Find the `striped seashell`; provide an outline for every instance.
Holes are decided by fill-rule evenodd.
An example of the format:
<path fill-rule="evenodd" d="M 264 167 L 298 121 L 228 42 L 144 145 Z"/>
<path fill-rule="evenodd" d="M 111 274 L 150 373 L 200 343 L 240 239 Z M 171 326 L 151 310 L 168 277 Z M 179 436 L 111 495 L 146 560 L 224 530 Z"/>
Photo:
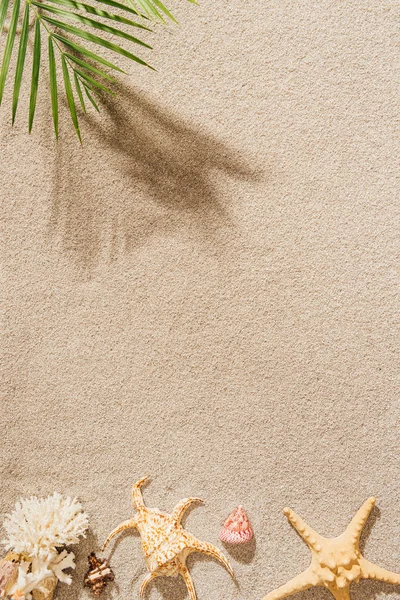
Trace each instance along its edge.
<path fill-rule="evenodd" d="M 247 542 L 253 538 L 253 531 L 246 513 L 243 506 L 238 506 L 226 519 L 220 532 L 220 539 L 224 542 L 232 544 L 241 544 Z"/>

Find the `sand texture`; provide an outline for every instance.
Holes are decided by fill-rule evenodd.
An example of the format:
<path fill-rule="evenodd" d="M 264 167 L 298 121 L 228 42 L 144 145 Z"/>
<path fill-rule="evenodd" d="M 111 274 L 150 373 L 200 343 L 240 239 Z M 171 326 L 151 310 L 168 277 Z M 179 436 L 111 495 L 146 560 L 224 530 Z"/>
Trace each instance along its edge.
<path fill-rule="evenodd" d="M 85 145 L 79 146 L 64 101 L 61 105 L 61 141 L 54 142 L 46 70 L 41 81 L 33 134 L 27 134 L 28 85 L 25 81 L 16 127 L 10 125 L 11 86 L 7 91 L 0 115 L 1 280 L 2 310 L 1 513 L 9 512 L 18 496 L 58 492 L 78 496 L 91 516 L 92 533 L 77 551 L 77 573 L 72 587 L 58 586 L 59 600 L 90 598 L 82 584 L 88 551 L 97 550 L 114 526 L 131 516 L 130 486 L 148 472 L 153 482 L 143 490 L 147 504 L 169 511 L 185 496 L 202 496 L 208 503 L 191 511 L 184 526 L 199 539 L 216 544 L 230 556 L 241 589 L 237 588 L 220 564 L 196 557 L 188 561 L 200 600 L 257 600 L 307 567 L 309 552 L 281 512 L 288 504 L 319 532 L 330 537 L 341 533 L 364 500 L 374 494 L 378 501 L 362 539 L 365 558 L 400 573 L 399 302 L 400 217 L 399 213 L 400 7 L 399 0 L 202 0 L 198 8 L 181 0 L 174 5 L 182 27 L 161 30 L 151 38 L 156 52 L 142 55 L 157 68 L 155 72 L 121 61 L 130 74 L 121 80 L 118 98 L 105 101 L 100 116 L 92 110 L 80 122 Z M 116 578 L 107 598 L 136 599 L 145 568 L 137 534 L 124 534 L 110 557 Z M 254 528 L 255 542 L 230 552 L 217 540 L 221 523 L 238 503 L 244 505 Z M 364 581 L 352 590 L 352 600 L 400 599 L 400 587 Z M 149 592 L 149 600 L 186 600 L 184 582 L 170 578 L 156 580 Z M 295 600 L 330 600 L 328 591 L 316 589 L 300 593 Z"/>

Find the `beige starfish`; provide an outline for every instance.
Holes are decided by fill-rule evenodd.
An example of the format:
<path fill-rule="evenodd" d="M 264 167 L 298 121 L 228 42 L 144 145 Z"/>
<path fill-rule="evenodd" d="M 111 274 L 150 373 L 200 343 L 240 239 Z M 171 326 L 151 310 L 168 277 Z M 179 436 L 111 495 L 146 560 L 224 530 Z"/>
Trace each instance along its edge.
<path fill-rule="evenodd" d="M 181 521 L 184 514 L 191 504 L 204 501 L 197 498 L 187 498 L 179 502 L 175 507 L 172 514 L 168 514 L 155 509 L 151 509 L 145 506 L 140 489 L 149 477 L 144 477 L 135 484 L 132 489 L 133 504 L 138 513 L 132 519 L 121 524 L 111 532 L 103 546 L 103 550 L 114 536 L 124 530 L 131 528 L 137 528 L 141 537 L 142 547 L 149 572 L 149 574 L 144 580 L 140 588 L 140 598 L 142 598 L 148 584 L 158 576 L 176 576 L 180 574 L 185 581 L 191 600 L 196 600 L 196 593 L 190 573 L 186 565 L 187 556 L 194 552 L 204 553 L 214 558 L 223 564 L 233 578 L 235 576 L 229 562 L 219 550 L 211 544 L 199 541 L 182 527 Z"/>
<path fill-rule="evenodd" d="M 263 600 L 278 600 L 300 591 L 316 586 L 325 586 L 332 594 L 336 600 L 350 600 L 350 585 L 352 581 L 357 583 L 361 578 L 379 580 L 389 583 L 400 584 L 400 575 L 386 570 L 366 560 L 361 554 L 359 544 L 361 533 L 375 503 L 375 497 L 370 497 L 360 508 L 343 534 L 335 538 L 325 538 L 316 532 L 290 508 L 285 508 L 284 513 L 290 522 L 309 547 L 311 552 L 311 564 L 306 570 L 281 587 L 266 595 Z"/>

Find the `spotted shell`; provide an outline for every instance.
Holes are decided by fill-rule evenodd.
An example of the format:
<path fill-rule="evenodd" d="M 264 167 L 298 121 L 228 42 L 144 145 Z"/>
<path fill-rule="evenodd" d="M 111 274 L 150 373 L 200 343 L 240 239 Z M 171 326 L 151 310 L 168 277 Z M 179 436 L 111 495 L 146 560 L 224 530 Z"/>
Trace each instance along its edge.
<path fill-rule="evenodd" d="M 226 543 L 235 544 L 240 544 L 245 543 L 252 539 L 254 534 L 248 518 L 243 506 L 238 506 L 228 517 L 225 521 L 220 532 L 220 539 Z"/>

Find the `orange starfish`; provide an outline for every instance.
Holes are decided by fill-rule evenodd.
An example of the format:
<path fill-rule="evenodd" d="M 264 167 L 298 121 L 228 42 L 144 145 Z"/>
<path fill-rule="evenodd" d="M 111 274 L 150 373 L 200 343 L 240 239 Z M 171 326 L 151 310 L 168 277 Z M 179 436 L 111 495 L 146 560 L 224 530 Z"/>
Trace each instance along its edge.
<path fill-rule="evenodd" d="M 184 529 L 181 524 L 182 517 L 191 504 L 202 500 L 195 498 L 186 498 L 178 503 L 171 514 L 145 507 L 140 488 L 149 477 L 144 477 L 135 484 L 132 489 L 133 504 L 137 511 L 136 515 L 131 519 L 121 524 L 111 532 L 103 546 L 103 550 L 114 536 L 126 529 L 135 528 L 140 532 L 142 547 L 149 572 L 149 574 L 144 580 L 140 588 L 140 598 L 142 598 L 148 584 L 158 576 L 175 576 L 179 574 L 184 578 L 191 600 L 196 600 L 196 593 L 190 573 L 186 565 L 187 556 L 194 552 L 200 552 L 211 556 L 223 564 L 233 578 L 234 573 L 228 560 L 214 545 L 198 540 Z"/>
<path fill-rule="evenodd" d="M 263 600 L 279 600 L 300 591 L 316 586 L 324 586 L 329 590 L 336 600 L 350 600 L 350 585 L 352 581 L 357 582 L 361 579 L 373 579 L 395 584 L 400 584 L 400 575 L 386 570 L 370 562 L 363 557 L 360 551 L 359 542 L 362 530 L 370 514 L 375 503 L 375 497 L 370 497 L 360 508 L 343 534 L 335 538 L 325 538 L 316 532 L 290 508 L 285 508 L 284 513 L 290 522 L 309 547 L 311 552 L 311 564 L 306 570 L 281 587 L 266 595 Z"/>

